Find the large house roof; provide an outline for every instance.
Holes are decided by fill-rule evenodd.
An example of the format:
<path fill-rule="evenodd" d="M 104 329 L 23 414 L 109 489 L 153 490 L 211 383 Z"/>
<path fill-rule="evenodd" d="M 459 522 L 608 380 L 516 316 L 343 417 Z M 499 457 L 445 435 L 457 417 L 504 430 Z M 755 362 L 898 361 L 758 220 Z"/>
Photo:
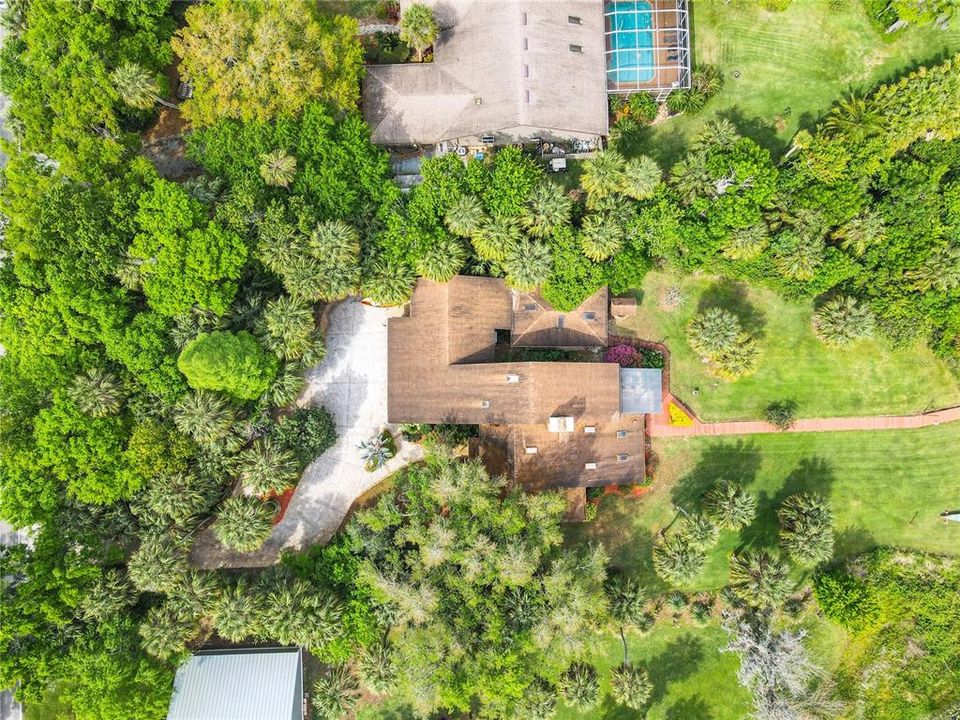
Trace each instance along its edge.
<path fill-rule="evenodd" d="M 522 127 L 584 135 L 604 135 L 608 130 L 603 3 L 592 0 L 433 0 L 429 1 L 443 29 L 434 45 L 434 60 L 430 63 L 369 66 L 364 80 L 363 97 L 364 114 L 376 143 L 392 145 L 428 144 Z"/>

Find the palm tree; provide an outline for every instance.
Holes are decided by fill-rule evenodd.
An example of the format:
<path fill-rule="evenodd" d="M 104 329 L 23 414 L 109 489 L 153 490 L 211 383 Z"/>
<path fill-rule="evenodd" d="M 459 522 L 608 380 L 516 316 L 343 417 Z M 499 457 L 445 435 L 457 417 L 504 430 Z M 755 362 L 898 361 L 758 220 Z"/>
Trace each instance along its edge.
<path fill-rule="evenodd" d="M 648 701 L 652 692 L 652 684 L 646 670 L 641 667 L 635 667 L 627 661 L 611 670 L 611 693 L 615 701 L 634 710 L 642 710 Z"/>
<path fill-rule="evenodd" d="M 312 704 L 316 717 L 320 720 L 339 720 L 351 714 L 359 698 L 360 692 L 360 686 L 356 677 L 346 665 L 336 665 L 320 675 L 314 683 Z"/>
<path fill-rule="evenodd" d="M 261 632 L 260 617 L 263 610 L 259 595 L 251 590 L 244 579 L 240 578 L 236 583 L 228 585 L 217 600 L 213 610 L 213 622 L 219 635 L 227 640 L 237 643 L 249 638 L 258 636 Z"/>
<path fill-rule="evenodd" d="M 696 137 L 691 147 L 695 151 L 703 151 L 715 147 L 723 147 L 731 145 L 740 138 L 737 128 L 730 120 L 723 118 L 706 124 L 704 128 Z"/>
<path fill-rule="evenodd" d="M 523 696 L 516 707 L 516 717 L 521 717 L 527 720 L 549 720 L 555 716 L 557 696 L 557 690 L 545 681 L 538 679 L 524 690 Z"/>
<path fill-rule="evenodd" d="M 935 252 L 919 267 L 907 272 L 905 277 L 912 282 L 914 288 L 922 292 L 934 289 L 944 292 L 948 292 L 960 286 L 960 245 L 953 245 Z"/>
<path fill-rule="evenodd" d="M 389 692 L 395 685 L 397 672 L 393 649 L 389 642 L 385 639 L 371 646 L 363 649 L 357 664 L 357 669 L 364 685 L 374 692 L 382 694 Z"/>
<path fill-rule="evenodd" d="M 533 290 L 545 283 L 552 273 L 552 258 L 549 246 L 545 243 L 533 241 L 523 241 L 504 259 L 503 266 L 506 272 L 506 281 L 508 285 L 522 291 L 528 291 Z"/>
<path fill-rule="evenodd" d="M 873 315 L 869 309 L 850 296 L 839 296 L 827 302 L 813 314 L 813 325 L 815 334 L 825 343 L 840 346 L 848 345 L 861 338 L 870 337 L 873 333 L 875 323 Z"/>
<path fill-rule="evenodd" d="M 152 108 L 154 104 L 158 103 L 168 108 L 177 109 L 177 105 L 168 102 L 159 96 L 159 85 L 154 75 L 140 65 L 130 62 L 125 62 L 110 73 L 110 79 L 122 101 L 132 107 L 145 110 Z"/>
<path fill-rule="evenodd" d="M 68 390 L 68 395 L 82 412 L 93 417 L 103 417 L 117 413 L 121 408 L 125 396 L 120 382 L 115 375 L 103 369 L 91 368 L 86 373 L 77 376 Z"/>
<path fill-rule="evenodd" d="M 167 532 L 157 532 L 144 535 L 138 549 L 133 552 L 128 562 L 128 575 L 134 586 L 142 592 L 166 592 L 174 588 L 180 583 L 188 568 L 187 549 L 184 542 L 178 537 Z"/>
<path fill-rule="evenodd" d="M 424 51 L 433 44 L 439 31 L 438 25 L 430 8 L 423 3 L 413 3 L 406 8 L 399 21 L 400 39 L 408 45 L 416 50 L 418 59 L 422 61 Z"/>
<path fill-rule="evenodd" d="M 356 228 L 340 219 L 319 223 L 309 235 L 308 245 L 314 256 L 323 261 L 326 266 L 348 266 L 358 263 L 360 251 L 360 236 Z"/>
<path fill-rule="evenodd" d="M 461 237 L 471 237 L 478 233 L 488 220 L 481 201 L 476 196 L 467 194 L 462 196 L 447 210 L 444 221 L 451 232 Z"/>
<path fill-rule="evenodd" d="M 198 390 L 185 396 L 174 408 L 174 423 L 178 430 L 200 443 L 209 444 L 225 436 L 232 427 L 235 420 L 235 411 L 226 399 L 214 393 L 202 390 Z"/>
<path fill-rule="evenodd" d="M 880 128 L 880 117 L 873 109 L 869 101 L 863 98 L 852 96 L 840 101 L 836 107 L 832 110 L 825 123 L 825 127 L 832 135 L 845 135 L 855 143 L 859 143 L 876 134 Z"/>
<path fill-rule="evenodd" d="M 198 632 L 195 624 L 180 616 L 168 606 L 162 605 L 151 608 L 147 613 L 145 620 L 139 627 L 143 648 L 150 654 L 162 660 L 166 660 L 185 651 L 186 643 Z"/>
<path fill-rule="evenodd" d="M 755 371 L 760 354 L 760 347 L 756 339 L 745 333 L 741 333 L 734 346 L 714 355 L 709 358 L 710 362 L 709 369 L 718 377 L 725 380 L 732 381 L 746 375 L 751 374 Z"/>
<path fill-rule="evenodd" d="M 820 495 L 801 493 L 786 498 L 778 510 L 778 516 L 780 527 L 780 545 L 801 565 L 811 567 L 831 559 L 833 553 L 834 535 L 832 524 L 832 513 L 825 499 Z"/>
<path fill-rule="evenodd" d="M 671 179 L 683 204 L 689 205 L 699 197 L 711 196 L 715 187 L 715 182 L 706 163 L 706 154 L 702 152 L 690 152 L 672 168 Z"/>
<path fill-rule="evenodd" d="M 263 333 L 268 347 L 283 359 L 292 360 L 301 357 L 312 342 L 312 334 L 316 325 L 312 307 L 305 302 L 288 295 L 283 295 L 268 302 L 262 316 Z"/>
<path fill-rule="evenodd" d="M 708 98 L 716 94 L 723 87 L 724 79 L 718 66 L 707 64 L 697 64 L 693 69 L 691 80 L 692 87 L 702 93 Z M 730 122 L 724 119 L 717 122 Z"/>
<path fill-rule="evenodd" d="M 364 272 L 363 288 L 368 297 L 379 304 L 388 306 L 403 304 L 409 299 L 416 281 L 416 274 L 410 266 L 403 262 L 395 262 L 387 263 L 383 258 L 376 258 L 367 267 Z"/>
<path fill-rule="evenodd" d="M 677 535 L 670 538 L 660 538 L 653 547 L 653 562 L 656 573 L 665 580 L 672 583 L 681 583 L 691 579 L 701 572 L 706 562 L 706 557 L 703 551 L 697 549 L 685 538 L 681 535 Z"/>
<path fill-rule="evenodd" d="M 220 508 L 216 521 L 213 526 L 214 532 L 219 541 L 228 548 L 241 552 L 252 552 L 260 548 L 271 533 L 273 519 L 276 513 L 275 506 L 270 503 L 266 503 L 257 498 L 245 496 L 233 496 L 224 501 Z"/>
<path fill-rule="evenodd" d="M 317 591 L 300 579 L 281 583 L 268 593 L 261 618 L 267 635 L 285 645 L 298 645 L 309 649 L 322 647 L 338 636 L 341 629 L 342 608 L 331 596 Z"/>
<path fill-rule="evenodd" d="M 580 243 L 583 254 L 590 259 L 596 262 L 602 262 L 619 252 L 622 247 L 625 234 L 622 226 L 605 213 L 591 213 L 584 218 L 580 236 Z"/>
<path fill-rule="evenodd" d="M 685 517 L 678 532 L 696 549 L 705 550 L 716 544 L 719 534 L 719 528 L 708 515 L 699 513 Z"/>
<path fill-rule="evenodd" d="M 598 675 L 595 667 L 583 662 L 574 662 L 562 675 L 560 681 L 560 690 L 565 700 L 577 710 L 584 711 L 591 709 L 600 701 L 600 688 Z"/>
<path fill-rule="evenodd" d="M 286 188 L 292 183 L 295 177 L 297 165 L 296 158 L 279 147 L 278 149 L 260 155 L 260 162 L 259 173 L 264 182 L 268 185 Z"/>
<path fill-rule="evenodd" d="M 174 590 L 168 593 L 167 605 L 181 618 L 198 621 L 203 618 L 210 617 L 223 589 L 218 575 L 207 571 L 191 569 L 183 577 Z"/>
<path fill-rule="evenodd" d="M 533 189 L 528 202 L 524 209 L 522 220 L 530 235 L 536 238 L 544 239 L 550 236 L 556 229 L 569 223 L 572 204 L 571 200 L 562 187 L 551 181 L 543 181 Z"/>
<path fill-rule="evenodd" d="M 822 238 L 799 234 L 790 230 L 786 230 L 778 234 L 774 250 L 773 262 L 778 271 L 786 277 L 802 281 L 809 281 L 815 277 L 816 271 L 823 262 L 825 248 Z"/>
<path fill-rule="evenodd" d="M 600 199 L 620 191 L 623 184 L 623 177 L 626 163 L 622 155 L 614 150 L 599 151 L 594 156 L 583 163 L 583 171 L 580 179 L 582 188 L 594 199 Z"/>
<path fill-rule="evenodd" d="M 121 570 L 113 568 L 105 571 L 102 576 L 95 581 L 80 602 L 80 616 L 89 622 L 105 621 L 119 614 L 127 607 L 133 605 L 136 601 L 134 590 L 127 576 Z"/>
<path fill-rule="evenodd" d="M 656 161 L 645 155 L 627 161 L 623 170 L 621 192 L 635 199 L 645 199 L 652 196 L 662 180 L 662 171 Z"/>
<path fill-rule="evenodd" d="M 417 273 L 437 282 L 446 282 L 453 278 L 461 270 L 467 259 L 467 253 L 461 241 L 445 234 L 441 234 L 428 239 L 417 261 Z"/>
<path fill-rule="evenodd" d="M 142 524 L 151 524 L 159 527 L 174 526 L 188 528 L 209 510 L 216 501 L 219 491 L 219 485 L 207 475 L 190 472 L 164 473 L 151 479 L 132 504 L 132 508 Z"/>
<path fill-rule="evenodd" d="M 490 261 L 502 261 L 518 246 L 525 240 L 517 220 L 504 216 L 503 218 L 490 218 L 471 238 L 474 249 L 481 260 Z"/>
<path fill-rule="evenodd" d="M 870 248 L 882 244 L 886 238 L 886 227 L 882 217 L 879 213 L 868 209 L 833 232 L 833 236 L 839 243 L 842 248 L 856 257 L 863 257 Z"/>
<path fill-rule="evenodd" d="M 779 605 L 789 594 L 791 586 L 787 564 L 777 557 L 772 556 L 765 550 L 754 552 L 748 551 L 732 557 L 730 574 L 732 586 L 739 597 L 749 604 L 757 607 L 764 608 Z"/>
<path fill-rule="evenodd" d="M 296 256 L 282 272 L 284 286 L 293 297 L 306 302 L 331 301 L 341 299 L 355 292 L 360 282 L 360 267 L 353 263 L 331 266 L 313 257 L 305 256 Z"/>
<path fill-rule="evenodd" d="M 238 463 L 240 478 L 246 488 L 259 496 L 272 492 L 280 493 L 297 483 L 300 476 L 301 469 L 292 452 L 276 443 L 268 435 L 256 440 L 250 447 L 239 454 Z"/>
<path fill-rule="evenodd" d="M 768 227 L 763 221 L 745 228 L 740 228 L 732 230 L 730 235 L 723 247 L 723 255 L 731 260 L 744 261 L 754 260 L 760 256 L 769 244 L 769 232 Z"/>
<path fill-rule="evenodd" d="M 720 307 L 711 307 L 695 316 L 688 325 L 688 341 L 691 347 L 699 354 L 704 357 L 712 357 L 735 347 L 742 332 L 739 320 L 737 316 Z"/>
<path fill-rule="evenodd" d="M 646 593 L 638 580 L 632 577 L 617 574 L 611 576 L 605 585 L 605 592 L 608 599 L 611 617 L 617 622 L 635 625 L 640 624 L 645 611 Z"/>
<path fill-rule="evenodd" d="M 756 515 L 757 501 L 756 497 L 747 492 L 741 485 L 726 481 L 722 481 L 707 493 L 705 500 L 706 509 L 721 527 L 731 530 L 739 530 L 750 524 Z"/>

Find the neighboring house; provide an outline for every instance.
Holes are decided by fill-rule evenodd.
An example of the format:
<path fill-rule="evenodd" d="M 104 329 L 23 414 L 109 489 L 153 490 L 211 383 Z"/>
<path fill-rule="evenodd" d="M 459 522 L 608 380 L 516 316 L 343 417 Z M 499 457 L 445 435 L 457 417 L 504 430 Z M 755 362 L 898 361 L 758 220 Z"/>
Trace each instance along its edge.
<path fill-rule="evenodd" d="M 388 420 L 394 423 L 431 423 L 480 424 L 482 455 L 495 472 L 505 472 L 530 488 L 550 486 L 577 487 L 641 482 L 645 472 L 644 414 L 661 412 L 661 370 L 621 369 L 617 364 L 596 362 L 497 361 L 498 357 L 532 348 L 558 348 L 600 352 L 607 342 L 608 298 L 604 287 L 572 312 L 558 312 L 538 295 L 511 291 L 501 279 L 459 276 L 444 284 L 420 279 L 405 316 L 388 320 Z"/>
<path fill-rule="evenodd" d="M 518 143 L 536 137 L 549 141 L 576 139 L 591 140 L 608 133 L 603 3 L 593 0 L 428 0 L 442 29 L 434 45 L 434 62 L 368 66 L 363 86 L 363 113 L 371 129 L 373 142 L 385 145 L 428 145 L 446 141 L 463 146 L 489 144 L 489 135 L 497 145 Z M 411 0 L 402 0 L 401 7 L 406 8 Z"/>
<path fill-rule="evenodd" d="M 194 654 L 177 671 L 167 720 L 304 720 L 303 666 L 302 651 L 298 649 L 277 648 L 273 649 L 240 649 L 201 651 Z"/>

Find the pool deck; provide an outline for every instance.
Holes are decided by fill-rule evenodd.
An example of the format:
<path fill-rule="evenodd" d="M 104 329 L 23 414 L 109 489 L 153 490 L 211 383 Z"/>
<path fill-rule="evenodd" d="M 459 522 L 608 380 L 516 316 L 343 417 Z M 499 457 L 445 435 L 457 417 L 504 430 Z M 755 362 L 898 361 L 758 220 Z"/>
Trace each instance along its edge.
<path fill-rule="evenodd" d="M 651 15 L 652 25 L 653 48 L 645 52 L 652 52 L 656 70 L 650 80 L 635 82 L 615 82 L 608 77 L 608 91 L 627 92 L 645 90 L 661 90 L 683 85 L 689 79 L 689 35 L 686 22 L 687 9 L 685 0 L 646 0 L 646 4 L 652 7 Z M 611 26 L 611 17 L 607 15 L 605 28 L 607 33 L 616 32 Z M 607 51 L 612 51 L 609 33 L 607 39 Z"/>

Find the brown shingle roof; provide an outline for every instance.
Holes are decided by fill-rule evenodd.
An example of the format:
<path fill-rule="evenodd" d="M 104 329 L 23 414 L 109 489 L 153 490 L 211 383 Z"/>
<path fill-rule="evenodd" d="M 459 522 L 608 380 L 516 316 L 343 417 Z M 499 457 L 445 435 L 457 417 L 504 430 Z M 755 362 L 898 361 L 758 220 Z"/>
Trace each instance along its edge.
<path fill-rule="evenodd" d="M 608 321 L 608 292 L 605 286 L 589 297 L 575 310 L 565 313 L 556 310 L 537 293 L 517 293 L 514 297 L 512 344 L 521 347 L 602 347 L 606 345 Z"/>

